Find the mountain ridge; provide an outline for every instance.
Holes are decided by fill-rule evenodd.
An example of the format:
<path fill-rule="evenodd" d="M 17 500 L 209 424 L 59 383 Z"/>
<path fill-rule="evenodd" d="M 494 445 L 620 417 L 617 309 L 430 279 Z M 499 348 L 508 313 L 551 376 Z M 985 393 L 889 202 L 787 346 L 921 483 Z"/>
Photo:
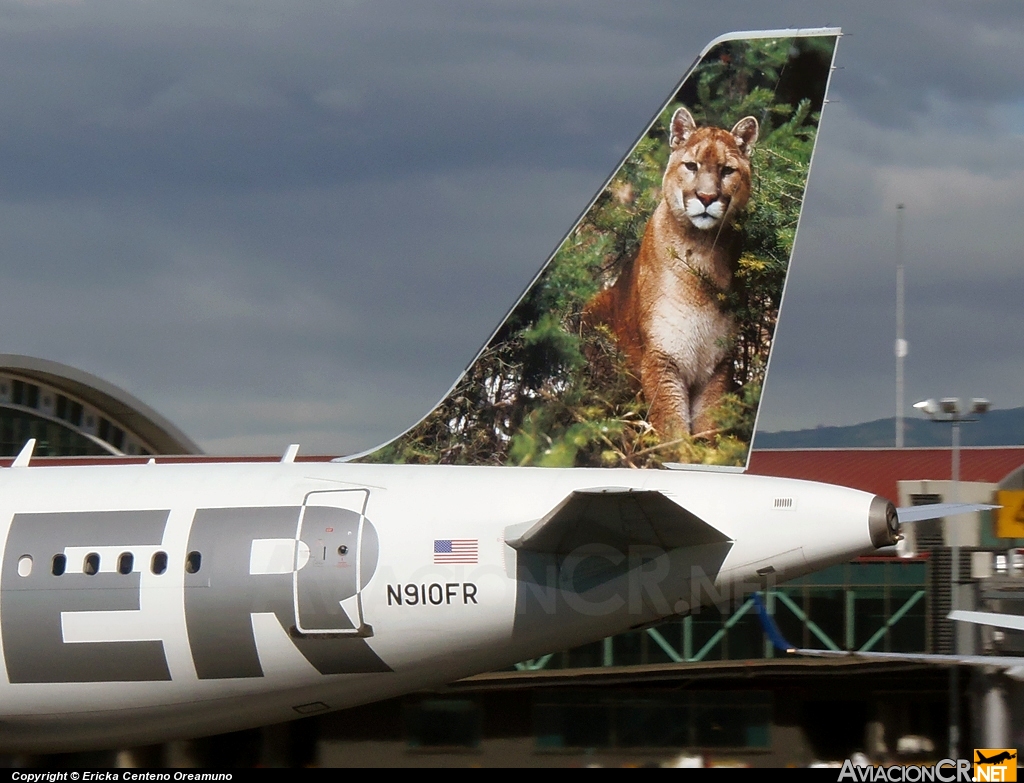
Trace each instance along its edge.
<path fill-rule="evenodd" d="M 808 429 L 756 433 L 753 445 L 754 449 L 804 448 L 895 448 L 895 416 L 846 426 L 827 426 Z M 1024 446 L 1024 407 L 1006 409 L 994 409 L 979 417 L 977 421 L 964 423 L 961 427 L 961 446 Z M 908 447 L 950 447 L 952 425 L 918 417 L 904 419 L 904 445 Z"/>

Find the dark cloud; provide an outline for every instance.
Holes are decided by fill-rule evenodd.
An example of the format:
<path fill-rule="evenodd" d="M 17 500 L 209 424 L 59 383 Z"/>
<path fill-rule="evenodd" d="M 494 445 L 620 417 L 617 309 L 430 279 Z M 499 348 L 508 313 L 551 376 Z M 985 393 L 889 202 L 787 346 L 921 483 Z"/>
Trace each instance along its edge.
<path fill-rule="evenodd" d="M 454 381 L 706 42 L 729 30 L 816 24 L 842 25 L 846 31 L 823 124 L 761 423 L 768 429 L 848 422 L 890 415 L 894 403 L 892 355 L 895 203 L 906 202 L 911 394 L 986 394 L 1001 406 L 1024 404 L 1018 374 L 1024 348 L 1017 336 L 1022 189 L 1020 135 L 1024 122 L 1024 14 L 1016 4 L 909 3 L 727 2 L 691 7 L 674 2 L 449 2 L 151 3 L 0 2 L 0 265 L 5 351 L 28 353 L 72 364 L 123 385 L 214 451 L 275 451 L 294 439 L 321 453 L 367 448 L 412 424 Z"/>

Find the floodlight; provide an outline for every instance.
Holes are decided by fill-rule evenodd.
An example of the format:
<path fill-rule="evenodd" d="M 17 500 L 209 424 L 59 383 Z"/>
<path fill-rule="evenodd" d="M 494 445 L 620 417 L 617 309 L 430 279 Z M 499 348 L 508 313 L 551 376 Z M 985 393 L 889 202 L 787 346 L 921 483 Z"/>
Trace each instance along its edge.
<path fill-rule="evenodd" d="M 982 398 L 972 398 L 971 403 L 971 412 L 975 414 L 983 414 L 988 412 L 991 407 L 991 403 L 988 399 Z"/>
<path fill-rule="evenodd" d="M 948 397 L 946 398 L 942 398 L 939 403 L 942 412 L 951 415 L 957 415 L 960 411 L 960 398 Z"/>
<path fill-rule="evenodd" d="M 929 398 L 929 399 L 915 403 L 913 407 L 922 411 L 928 415 L 931 416 L 939 412 L 940 409 L 939 404 L 935 399 Z"/>

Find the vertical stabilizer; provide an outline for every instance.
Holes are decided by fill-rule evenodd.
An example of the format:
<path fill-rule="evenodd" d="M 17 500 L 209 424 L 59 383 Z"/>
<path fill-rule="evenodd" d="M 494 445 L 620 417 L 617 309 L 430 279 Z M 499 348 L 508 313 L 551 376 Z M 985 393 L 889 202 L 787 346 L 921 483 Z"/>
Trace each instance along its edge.
<path fill-rule="evenodd" d="M 656 466 L 669 463 L 746 466 L 839 31 L 816 29 L 731 34 L 715 40 L 705 50 L 453 388 L 431 413 L 396 440 L 357 458 L 362 461 L 555 466 Z"/>

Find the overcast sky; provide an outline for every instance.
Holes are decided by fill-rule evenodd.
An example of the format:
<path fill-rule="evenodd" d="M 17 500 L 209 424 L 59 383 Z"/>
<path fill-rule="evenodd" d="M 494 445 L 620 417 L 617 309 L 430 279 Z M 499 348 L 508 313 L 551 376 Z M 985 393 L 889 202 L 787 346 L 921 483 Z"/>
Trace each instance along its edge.
<path fill-rule="evenodd" d="M 0 350 L 65 362 L 115 383 L 156 408 L 211 453 L 274 453 L 297 441 L 306 453 L 346 453 L 371 447 L 414 424 L 449 388 L 708 40 L 735 29 L 842 25 L 835 77 L 822 123 L 761 418 L 765 430 L 845 424 L 894 414 L 895 204 L 906 202 L 908 403 L 931 395 L 989 396 L 997 407 L 1024 406 L 1024 268 L 1024 7 L 1020 3 L 860 2 L 480 2 L 125 0 L 0 0 Z"/>

